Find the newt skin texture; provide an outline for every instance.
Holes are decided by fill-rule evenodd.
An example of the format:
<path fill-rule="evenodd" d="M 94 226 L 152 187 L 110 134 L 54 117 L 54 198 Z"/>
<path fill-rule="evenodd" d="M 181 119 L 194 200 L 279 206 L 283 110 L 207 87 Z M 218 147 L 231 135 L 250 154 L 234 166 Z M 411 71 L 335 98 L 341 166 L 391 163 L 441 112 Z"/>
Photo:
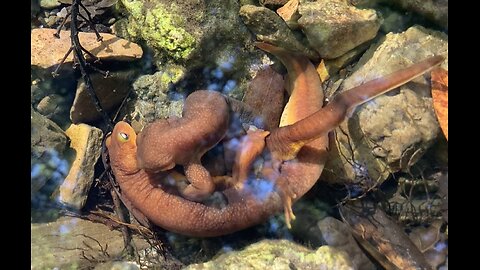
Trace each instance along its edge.
<path fill-rule="evenodd" d="M 375 89 L 356 87 L 353 96 L 362 98 L 361 103 L 353 98 L 351 90 L 340 94 L 329 108 L 322 113 L 323 97 L 320 80 L 314 67 L 306 57 L 294 56 L 284 50 L 261 42 L 257 46 L 277 56 L 285 65 L 289 74 L 292 93 L 288 103 L 284 110 L 279 128 L 272 130 L 266 138 L 267 151 L 271 152 L 273 160 L 267 161 L 259 178 L 246 180 L 243 185 L 235 185 L 222 191 L 228 201 L 228 205 L 221 209 L 196 202 L 164 191 L 156 182 L 153 175 L 140 168 L 137 159 L 136 134 L 126 122 L 119 122 L 115 127 L 111 136 L 107 138 L 106 144 L 109 152 L 111 166 L 123 195 L 150 220 L 155 224 L 167 230 L 186 235 L 200 237 L 212 237 L 232 233 L 266 221 L 272 215 L 284 210 L 287 224 L 295 218 L 290 205 L 305 194 L 319 178 L 327 158 L 328 132 L 344 119 L 345 115 L 357 105 L 399 85 L 392 77 L 370 85 Z M 301 135 L 311 130 L 303 130 L 323 120 L 328 123 L 308 137 Z M 440 64 L 442 59 L 437 58 L 422 66 L 424 73 L 433 65 Z M 398 72 L 402 75 L 412 70 L 407 68 Z M 407 75 L 402 81 L 408 81 Z"/>
<path fill-rule="evenodd" d="M 181 191 L 182 195 L 190 200 L 199 201 L 209 196 L 214 192 L 215 186 L 209 172 L 201 163 L 201 157 L 224 137 L 228 128 L 229 120 L 229 110 L 226 100 L 219 92 L 201 90 L 193 93 L 187 97 L 181 118 L 173 117 L 166 119 L 159 119 L 148 125 L 140 132 L 137 138 L 138 151 L 137 158 L 139 168 L 143 169 L 152 174 L 172 169 L 176 164 L 184 166 L 186 176 L 190 183 L 185 189 Z"/>

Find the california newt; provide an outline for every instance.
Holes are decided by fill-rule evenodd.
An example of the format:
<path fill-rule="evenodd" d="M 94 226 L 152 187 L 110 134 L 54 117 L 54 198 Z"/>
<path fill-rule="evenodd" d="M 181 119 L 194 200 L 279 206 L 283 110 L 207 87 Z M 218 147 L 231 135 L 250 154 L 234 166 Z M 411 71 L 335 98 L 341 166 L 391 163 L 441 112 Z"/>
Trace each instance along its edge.
<path fill-rule="evenodd" d="M 264 222 L 267 218 L 284 208 L 288 227 L 294 217 L 291 207 L 292 202 L 303 196 L 318 180 L 327 158 L 328 132 L 337 126 L 354 107 L 378 95 L 394 88 L 429 70 L 443 61 L 443 57 L 433 57 L 411 67 L 396 72 L 383 78 L 372 81 L 336 96 L 323 110 L 323 96 L 320 81 L 314 67 L 306 57 L 292 55 L 284 50 L 261 42 L 259 47 L 272 53 L 282 61 L 287 69 L 293 91 L 283 113 L 279 129 L 270 130 L 270 135 L 266 134 L 266 151 L 271 154 L 272 160 L 267 162 L 260 176 L 255 179 L 243 179 L 244 183 L 222 190 L 229 204 L 220 209 L 174 195 L 168 193 L 153 183 L 153 175 L 140 168 L 137 159 L 136 134 L 126 122 L 119 122 L 106 142 L 110 157 L 111 167 L 125 197 L 155 224 L 165 229 L 190 236 L 210 237 L 228 234 Z M 196 129 L 182 129 L 182 133 L 169 133 L 164 137 L 172 142 L 165 150 L 178 153 L 174 139 L 169 137 L 190 136 L 196 137 Z M 251 148 L 255 150 L 254 156 L 260 152 L 257 145 L 251 144 Z M 192 149 L 182 148 L 185 153 L 180 155 L 188 156 Z M 163 169 L 170 168 L 175 161 L 171 159 Z M 208 119 L 196 119 L 204 124 L 209 123 Z M 254 158 L 248 157 L 245 162 L 251 162 Z M 249 164 L 236 165 L 248 168 Z M 140 139 L 145 148 L 150 147 Z M 202 103 L 201 99 L 196 102 Z"/>
<path fill-rule="evenodd" d="M 214 192 L 215 186 L 209 172 L 201 163 L 201 157 L 224 137 L 228 127 L 229 119 L 229 109 L 225 98 L 218 92 L 204 90 L 195 92 L 188 96 L 185 103 L 181 118 L 173 117 L 166 119 L 159 119 L 148 125 L 140 132 L 137 138 L 138 151 L 137 158 L 139 168 L 153 174 L 171 169 L 176 165 L 184 166 L 186 176 L 190 183 L 185 189 L 181 190 L 182 195 L 190 200 L 199 201 L 210 195 Z"/>

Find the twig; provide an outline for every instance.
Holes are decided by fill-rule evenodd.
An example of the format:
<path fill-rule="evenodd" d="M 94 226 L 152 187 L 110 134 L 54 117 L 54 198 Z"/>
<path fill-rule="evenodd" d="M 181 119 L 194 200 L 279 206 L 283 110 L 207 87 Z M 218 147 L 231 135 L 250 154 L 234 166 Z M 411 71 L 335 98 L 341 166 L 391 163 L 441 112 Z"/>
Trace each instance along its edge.
<path fill-rule="evenodd" d="M 109 116 L 104 110 L 101 105 L 99 100 L 95 93 L 90 77 L 86 71 L 86 64 L 78 36 L 77 23 L 78 22 L 77 17 L 79 14 L 79 5 L 81 5 L 81 0 L 73 0 L 71 8 L 71 17 L 72 15 L 71 24 L 71 41 L 73 45 L 74 49 L 74 54 L 81 71 L 88 93 L 92 99 L 95 107 L 98 112 L 102 115 L 103 119 L 107 126 L 108 130 L 113 130 L 113 123 Z M 97 40 L 99 35 L 97 32 Z"/>

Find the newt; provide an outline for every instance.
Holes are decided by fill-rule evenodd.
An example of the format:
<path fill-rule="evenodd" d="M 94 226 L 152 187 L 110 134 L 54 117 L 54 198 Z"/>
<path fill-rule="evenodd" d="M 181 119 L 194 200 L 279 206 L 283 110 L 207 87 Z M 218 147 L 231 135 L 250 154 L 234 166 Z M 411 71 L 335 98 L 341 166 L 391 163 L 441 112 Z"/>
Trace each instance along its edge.
<path fill-rule="evenodd" d="M 357 106 L 426 72 L 443 61 L 443 57 L 435 56 L 381 78 L 366 83 L 338 95 L 323 108 L 324 98 L 320 80 L 314 67 L 308 59 L 302 56 L 292 54 L 283 49 L 264 43 L 257 43 L 258 47 L 271 53 L 280 59 L 287 69 L 291 90 L 291 95 L 281 117 L 280 127 L 263 134 L 266 142 L 260 142 L 260 148 L 267 147 L 262 151 L 269 153 L 272 159 L 266 162 L 261 175 L 255 179 L 242 179 L 242 183 L 231 186 L 222 191 L 228 203 L 225 207 L 219 208 L 211 206 L 169 193 L 162 189 L 155 180 L 155 176 L 140 168 L 137 158 L 137 136 L 131 126 L 125 122 L 117 123 L 112 133 L 106 140 L 111 167 L 124 196 L 149 219 L 155 224 L 167 230 L 186 235 L 200 237 L 212 237 L 232 233 L 263 222 L 283 209 L 285 211 L 287 227 L 295 217 L 291 208 L 292 203 L 304 195 L 319 178 L 328 156 L 328 132 L 335 128 Z M 242 164 L 234 164 L 239 167 L 248 168 L 256 155 L 261 152 L 257 144 L 251 142 L 250 146 L 255 153 L 244 160 Z M 171 136 L 195 136 L 195 130 L 186 130 L 184 134 L 175 134 Z M 221 137 L 222 131 L 216 130 Z"/>

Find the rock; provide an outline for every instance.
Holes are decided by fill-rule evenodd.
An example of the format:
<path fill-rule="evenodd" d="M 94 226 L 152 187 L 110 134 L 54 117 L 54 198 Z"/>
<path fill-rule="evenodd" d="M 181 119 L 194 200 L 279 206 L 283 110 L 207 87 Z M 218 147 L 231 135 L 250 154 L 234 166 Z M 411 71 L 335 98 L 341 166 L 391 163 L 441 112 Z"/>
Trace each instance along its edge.
<path fill-rule="evenodd" d="M 336 139 L 332 141 L 335 146 L 331 148 L 330 156 L 321 179 L 331 183 L 358 183 L 369 186 L 383 182 L 391 172 L 406 170 L 414 164 L 432 144 L 438 135 L 440 129 L 433 110 L 429 80 L 424 79 L 430 75 L 426 74 L 402 86 L 399 91 L 381 96 L 359 107 L 350 119 L 344 121 L 336 131 Z M 371 47 L 362 57 L 355 67 L 354 71 L 342 84 L 340 91 L 350 89 L 362 83 L 388 74 L 422 60 L 430 56 L 440 54 L 447 58 L 440 66 L 448 70 L 448 38 L 445 34 L 418 26 L 413 26 L 403 33 L 395 34 L 389 34 L 376 45 Z M 370 180 L 369 184 L 364 180 Z"/>
<path fill-rule="evenodd" d="M 273 11 L 264 7 L 259 7 L 252 5 L 245 5 L 240 8 L 240 15 L 247 26 L 256 36 L 259 40 L 293 51 L 301 53 L 313 60 L 319 60 L 319 55 L 313 50 L 304 46 L 301 40 L 295 36 L 295 35 L 282 18 Z"/>
<path fill-rule="evenodd" d="M 45 9 L 53 9 L 60 6 L 62 4 L 59 1 L 55 0 L 39 0 L 40 7 L 44 8 Z M 34 2 L 33 0 L 31 1 Z"/>
<path fill-rule="evenodd" d="M 72 164 L 69 172 L 59 190 L 59 201 L 67 206 L 76 210 L 80 210 L 85 204 L 89 191 L 94 179 L 94 167 L 101 153 L 103 133 L 100 129 L 83 124 L 76 125 L 72 124 L 66 131 L 67 136 L 69 137 L 71 142 L 70 146 L 75 152 L 75 158 Z"/>
<path fill-rule="evenodd" d="M 346 225 L 340 221 L 332 217 L 328 216 L 328 212 L 331 206 L 322 202 L 317 200 L 311 201 L 300 200 L 294 204 L 293 209 L 297 219 L 293 222 L 291 231 L 295 239 L 299 239 L 308 244 L 311 248 L 315 248 L 326 245 L 337 249 L 346 252 L 353 265 L 354 269 L 376 269 L 371 261 L 367 258 L 354 239 L 351 233 Z"/>
<path fill-rule="evenodd" d="M 129 70 L 125 71 L 121 71 L 111 72 L 106 79 L 102 74 L 97 73 L 89 74 L 96 94 L 104 110 L 108 112 L 113 110 L 120 104 L 131 89 L 131 83 L 137 74 L 136 70 Z M 92 100 L 88 93 L 83 79 L 80 79 L 78 85 L 74 101 L 70 111 L 70 119 L 74 124 L 83 123 L 90 123 L 101 118 L 101 116 L 96 109 Z"/>
<path fill-rule="evenodd" d="M 31 65 L 46 69 L 57 66 L 60 62 L 71 46 L 70 31 L 61 31 L 59 40 L 53 36 L 57 29 L 36 28 L 31 30 Z M 143 51 L 139 45 L 110 34 L 102 33 L 103 41 L 98 43 L 95 33 L 91 33 L 79 32 L 79 39 L 82 46 L 87 50 L 102 60 L 108 60 L 129 61 L 141 58 Z M 65 66 L 73 61 L 73 52 L 65 59 Z"/>
<path fill-rule="evenodd" d="M 67 136 L 59 126 L 44 116 L 35 111 L 32 106 L 31 111 L 31 195 L 32 207 L 39 207 L 49 201 L 48 194 L 39 194 L 38 191 L 48 183 L 51 186 L 56 186 L 63 180 L 69 168 L 68 163 L 64 156 L 64 152 L 67 145 Z"/>
<path fill-rule="evenodd" d="M 135 98 L 127 102 L 126 106 L 122 111 L 122 115 L 126 114 L 126 120 L 131 121 L 132 126 L 138 133 L 148 123 L 160 118 L 166 118 L 173 115 L 181 117 L 183 107 L 184 95 L 178 94 L 167 97 L 172 85 L 177 83 L 183 78 L 185 71 L 181 66 L 175 65 L 167 66 L 163 71 L 159 71 L 151 75 L 141 75 L 133 84 L 133 90 Z"/>
<path fill-rule="evenodd" d="M 422 15 L 443 27 L 448 28 L 448 0 L 394 0 L 392 2 L 402 7 L 402 8 L 410 10 Z"/>
<path fill-rule="evenodd" d="M 153 50 L 155 58 L 154 60 L 158 67 L 164 66 L 165 63 L 175 63 L 183 65 L 189 69 L 193 69 L 206 66 L 216 66 L 228 60 L 233 60 L 232 75 L 240 77 L 244 74 L 249 62 L 257 59 L 256 55 L 245 49 L 245 44 L 251 43 L 250 33 L 238 17 L 239 2 L 235 0 L 219 1 L 193 0 L 182 1 L 156 0 L 146 2 L 141 0 L 121 0 L 122 12 L 128 15 L 127 20 L 119 21 L 115 26 L 115 33 L 133 40 L 144 41 L 148 47 Z"/>
<path fill-rule="evenodd" d="M 63 130 L 56 124 L 44 116 L 35 111 L 32 106 L 31 111 L 31 152 L 32 158 L 39 158 L 44 152 L 52 150 L 58 153 L 63 153 L 66 147 L 67 142 L 67 138 Z"/>
<path fill-rule="evenodd" d="M 285 5 L 288 1 L 289 0 L 259 0 L 259 3 L 263 6 L 281 6 Z"/>
<path fill-rule="evenodd" d="M 320 55 L 323 59 L 332 59 L 338 57 L 359 45 L 372 39 L 376 36 L 381 23 L 379 18 L 374 10 L 362 9 L 358 9 L 341 0 L 330 0 L 326 1 L 307 2 L 299 5 L 299 12 L 301 16 L 298 22 L 306 36 L 310 44 Z"/>
<path fill-rule="evenodd" d="M 377 269 L 373 264 L 362 251 L 353 237 L 347 225 L 340 221 L 332 217 L 326 217 L 319 221 L 317 225 L 321 233 L 321 236 L 329 246 L 330 246 L 347 253 L 355 269 Z"/>
<path fill-rule="evenodd" d="M 328 71 L 328 75 L 332 76 L 338 72 L 341 69 L 345 67 L 351 63 L 355 60 L 359 58 L 361 54 L 365 52 L 368 48 L 368 44 L 364 43 L 347 52 L 339 57 L 335 58 L 336 59 L 325 60 L 325 66 Z"/>
<path fill-rule="evenodd" d="M 39 223 L 31 224 L 31 269 L 81 269 L 79 268 L 91 269 L 99 262 L 103 260 L 113 260 L 121 256 L 124 249 L 122 233 L 116 230 L 110 230 L 106 225 L 77 218 L 67 217 L 62 217 L 55 221 L 48 223 Z M 138 250 L 143 249 L 150 246 L 147 242 L 137 236 L 133 235 L 133 240 Z M 93 258 L 91 263 L 82 257 L 82 250 L 87 258 Z M 101 251 L 102 248 L 107 251 L 108 255 Z"/>
<path fill-rule="evenodd" d="M 61 96 L 57 94 L 51 94 L 46 96 L 38 103 L 36 107 L 39 113 L 40 113 L 56 123 L 63 126 L 69 121 L 69 116 L 68 103 L 65 97 Z"/>
<path fill-rule="evenodd" d="M 140 269 L 139 265 L 135 262 L 121 261 L 123 262 L 115 261 L 111 261 L 113 262 L 108 262 L 99 264 L 96 266 L 95 266 L 94 270 L 140 270 Z"/>
<path fill-rule="evenodd" d="M 311 269 L 354 269 L 346 253 L 328 246 L 323 246 L 315 250 L 311 250 L 287 240 L 262 240 L 262 241 L 251 245 L 240 251 L 232 251 L 221 255 L 209 262 L 198 264 L 193 264 L 183 269 L 190 270 L 201 269 L 205 270 L 210 269 L 252 269 Z"/>

